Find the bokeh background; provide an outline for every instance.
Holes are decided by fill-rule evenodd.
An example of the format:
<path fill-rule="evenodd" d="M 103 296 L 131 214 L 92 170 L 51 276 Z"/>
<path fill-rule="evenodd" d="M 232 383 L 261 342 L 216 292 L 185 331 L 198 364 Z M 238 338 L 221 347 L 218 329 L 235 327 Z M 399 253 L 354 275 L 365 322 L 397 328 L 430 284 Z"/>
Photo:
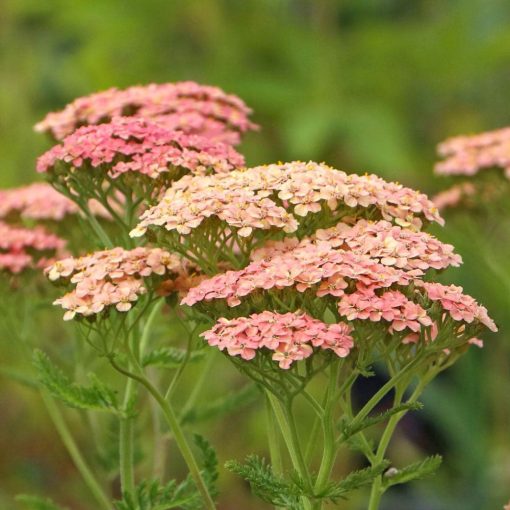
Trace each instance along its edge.
<path fill-rule="evenodd" d="M 254 120 L 262 126 L 261 132 L 249 134 L 241 148 L 250 164 L 296 159 L 324 161 L 346 171 L 373 172 L 432 194 L 447 185 L 447 180 L 432 176 L 436 144 L 450 135 L 488 130 L 510 124 L 510 2 L 504 0 L 146 0 L 142 2 L 121 0 L 0 0 L 0 184 L 5 187 L 35 181 L 34 160 L 49 144 L 31 128 L 47 111 L 59 109 L 75 97 L 110 87 L 190 79 L 219 86 L 242 97 L 255 111 Z M 409 456 L 409 450 L 444 454 L 445 464 L 434 480 L 388 494 L 384 509 L 487 510 L 501 507 L 510 497 L 510 290 L 509 215 L 489 218 L 482 209 L 449 215 L 446 228 L 435 232 L 444 240 L 454 243 L 465 260 L 465 266 L 446 275 L 486 304 L 499 323 L 501 332 L 487 339 L 485 350 L 473 350 L 448 374 L 438 380 L 424 395 L 425 410 L 405 420 L 391 452 L 397 459 Z M 29 490 L 55 496 L 72 508 L 87 508 L 84 491 L 33 393 L 0 376 L 0 508 L 12 508 L 12 494 Z M 230 427 L 246 426 L 246 441 L 227 441 L 228 421 L 215 431 L 217 441 L 229 443 L 226 455 L 241 457 L 250 450 L 261 451 L 264 437 L 256 406 L 231 419 Z M 249 503 L 248 491 L 238 479 L 224 481 L 224 509 L 266 508 L 260 503 Z"/>

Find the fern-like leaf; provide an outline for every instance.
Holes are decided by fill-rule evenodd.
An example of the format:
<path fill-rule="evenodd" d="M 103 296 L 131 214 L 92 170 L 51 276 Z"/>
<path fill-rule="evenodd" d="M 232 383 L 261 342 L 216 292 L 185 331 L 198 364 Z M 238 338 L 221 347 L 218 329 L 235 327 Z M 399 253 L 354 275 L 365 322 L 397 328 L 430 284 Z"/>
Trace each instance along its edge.
<path fill-rule="evenodd" d="M 385 487 L 389 487 L 393 485 L 402 484 L 429 476 L 434 474 L 442 463 L 442 457 L 439 455 L 435 455 L 409 465 L 401 469 L 391 470 L 384 478 L 384 483 Z"/>
<path fill-rule="evenodd" d="M 389 465 L 389 461 L 383 461 L 383 462 L 375 466 L 368 467 L 351 473 L 341 481 L 330 484 L 322 493 L 314 495 L 320 499 L 325 499 L 331 501 L 332 503 L 336 503 L 338 499 L 345 499 L 349 493 L 353 491 L 371 484 L 375 478 L 383 473 Z"/>
<path fill-rule="evenodd" d="M 302 505 L 300 499 L 302 493 L 298 486 L 292 482 L 288 482 L 280 476 L 275 475 L 271 468 L 264 459 L 255 455 L 251 455 L 246 458 L 244 465 L 234 460 L 229 461 L 224 465 L 227 469 L 248 481 L 255 495 L 256 495 L 264 501 L 274 506 L 288 509 L 289 510 L 302 510 Z"/>
<path fill-rule="evenodd" d="M 41 384 L 56 398 L 60 400 L 70 407 L 81 409 L 92 409 L 112 412 L 120 415 L 122 412 L 117 401 L 117 396 L 115 391 L 100 381 L 95 374 L 88 374 L 92 384 L 89 386 L 81 386 L 71 381 L 60 368 L 56 366 L 44 352 L 36 350 L 33 357 L 33 361 L 38 373 Z"/>
<path fill-rule="evenodd" d="M 342 437 L 345 440 L 353 436 L 359 432 L 365 429 L 386 421 L 387 419 L 396 414 L 403 412 L 412 411 L 421 409 L 424 406 L 419 402 L 411 402 L 398 405 L 374 416 L 368 417 L 356 425 L 351 425 L 348 423 L 341 423 Z"/>

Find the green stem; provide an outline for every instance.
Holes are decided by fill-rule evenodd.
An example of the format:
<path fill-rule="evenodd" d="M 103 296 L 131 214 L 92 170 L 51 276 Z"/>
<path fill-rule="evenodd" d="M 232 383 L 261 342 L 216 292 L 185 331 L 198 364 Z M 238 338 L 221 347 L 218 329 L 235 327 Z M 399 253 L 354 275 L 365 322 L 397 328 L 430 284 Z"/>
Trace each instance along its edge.
<path fill-rule="evenodd" d="M 266 417 L 269 448 L 272 468 L 275 474 L 280 475 L 283 471 L 283 467 L 279 442 L 277 425 L 275 421 L 275 417 L 273 413 L 269 396 L 267 390 L 265 393 L 266 398 L 265 399 Z"/>
<path fill-rule="evenodd" d="M 129 409 L 130 403 L 133 397 L 135 387 L 133 381 L 129 378 L 126 387 L 123 404 L 123 410 L 128 414 L 120 419 L 119 440 L 119 459 L 120 467 L 121 489 L 123 494 L 134 494 L 135 487 L 134 466 L 134 453 L 133 442 L 134 438 L 133 423 L 133 418 Z"/>
<path fill-rule="evenodd" d="M 188 444 L 178 420 L 169 404 L 156 388 L 142 375 L 135 374 L 125 370 L 116 363 L 113 358 L 110 358 L 110 362 L 115 369 L 126 376 L 138 382 L 144 386 L 158 403 L 162 411 L 166 421 L 175 439 L 177 445 L 185 461 L 198 489 L 202 496 L 205 508 L 209 510 L 216 510 L 215 504 L 210 495 L 199 469 L 198 465 L 189 445 Z"/>
<path fill-rule="evenodd" d="M 326 486 L 330 477 L 336 457 L 337 451 L 335 443 L 335 429 L 333 417 L 333 412 L 336 402 L 335 395 L 339 372 L 339 363 L 332 363 L 330 370 L 330 376 L 324 415 L 322 419 L 323 437 L 324 447 L 323 456 L 319 471 L 315 485 L 315 492 L 320 493 Z"/>
<path fill-rule="evenodd" d="M 46 392 L 42 391 L 40 393 L 46 409 L 54 425 L 74 464 L 80 473 L 87 486 L 95 498 L 100 507 L 105 510 L 114 510 L 109 499 L 100 485 L 94 476 L 90 468 L 81 453 L 60 411 L 52 398 Z"/>
<path fill-rule="evenodd" d="M 295 425 L 291 412 L 290 406 L 284 410 L 276 397 L 268 392 L 267 395 L 283 437 L 294 468 L 301 478 L 311 487 L 310 479 L 300 448 Z M 304 510 L 312 510 L 312 506 L 308 498 L 303 497 L 302 500 Z"/>
<path fill-rule="evenodd" d="M 374 466 L 380 464 L 384 459 L 385 454 L 397 426 L 400 421 L 408 411 L 401 411 L 390 418 L 380 441 L 375 457 L 371 462 Z M 382 496 L 385 491 L 382 483 L 383 479 L 383 474 L 374 479 L 371 490 L 369 502 L 368 510 L 378 510 Z M 441 369 L 433 370 L 426 376 L 422 378 L 409 398 L 405 403 L 415 403 L 426 385 Z M 405 384 L 401 388 L 397 387 L 394 402 L 394 406 L 399 405 L 405 390 Z"/>

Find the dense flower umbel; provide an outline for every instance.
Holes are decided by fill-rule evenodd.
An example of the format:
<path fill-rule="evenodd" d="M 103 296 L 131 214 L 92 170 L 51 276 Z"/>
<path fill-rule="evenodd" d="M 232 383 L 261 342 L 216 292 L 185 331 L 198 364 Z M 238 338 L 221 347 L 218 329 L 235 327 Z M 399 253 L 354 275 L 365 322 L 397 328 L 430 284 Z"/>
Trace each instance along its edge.
<path fill-rule="evenodd" d="M 198 227 L 206 218 L 217 217 L 226 223 L 228 227 L 237 229 L 240 237 L 249 237 L 254 229 L 282 228 L 285 232 L 294 232 L 309 213 L 318 213 L 326 207 L 328 220 L 336 222 L 342 217 L 355 212 L 361 216 L 380 217 L 404 226 L 421 226 L 422 220 L 443 222 L 432 202 L 424 195 L 395 183 L 390 183 L 373 175 L 348 175 L 323 164 L 294 162 L 257 167 L 201 178 L 188 176 L 172 184 L 159 204 L 144 213 L 137 228 L 132 232 L 133 236 L 142 235 L 149 227 L 159 226 L 185 234 Z"/>
<path fill-rule="evenodd" d="M 472 182 L 462 182 L 451 187 L 435 195 L 432 199 L 437 208 L 441 211 L 448 208 L 454 208 L 471 199 L 472 200 L 477 193 L 477 188 Z"/>
<path fill-rule="evenodd" d="M 113 118 L 119 116 L 133 116 L 152 119 L 173 130 L 179 130 L 189 134 L 198 134 L 214 140 L 234 144 L 239 143 L 241 133 L 258 128 L 248 118 L 251 111 L 240 98 L 226 93 L 217 87 L 205 86 L 192 82 L 179 82 L 181 83 L 152 84 L 145 86 L 136 86 L 121 90 L 114 88 L 77 99 L 65 107 L 62 111 L 48 114 L 44 120 L 35 126 L 36 131 L 49 132 L 60 141 L 81 126 L 108 122 Z"/>
<path fill-rule="evenodd" d="M 124 312 L 129 310 L 139 297 L 147 292 L 147 286 L 143 280 L 155 275 L 160 277 L 180 273 L 182 269 L 182 262 L 178 257 L 158 248 L 147 248 L 139 247 L 132 250 L 125 250 L 121 248 L 96 252 L 89 255 L 77 258 L 71 257 L 58 261 L 44 271 L 51 281 L 63 279 L 74 285 L 74 289 L 61 298 L 57 299 L 54 304 L 60 305 L 65 311 L 64 320 L 70 320 L 77 314 L 84 316 L 96 315 L 112 305 L 119 311 Z"/>
<path fill-rule="evenodd" d="M 353 225 L 341 223 L 331 228 L 317 231 L 315 235 L 300 242 L 292 238 L 288 238 L 283 241 L 270 242 L 252 253 L 252 259 L 256 260 L 274 256 L 299 246 L 305 246 L 326 241 L 331 245 L 332 249 L 341 249 L 367 255 L 384 265 L 397 267 L 408 270 L 417 269 L 426 270 L 430 268 L 439 270 L 451 266 L 459 266 L 462 261 L 461 257 L 455 253 L 452 245 L 443 243 L 429 234 L 424 232 L 405 229 L 383 220 L 376 222 L 360 220 Z"/>
<path fill-rule="evenodd" d="M 43 227 L 29 228 L 14 227 L 0 222 L 0 269 L 15 274 L 19 273 L 26 269 L 43 268 L 56 258 L 64 255 L 65 241 L 53 234 L 46 231 Z"/>
<path fill-rule="evenodd" d="M 303 313 L 292 313 L 280 314 L 266 311 L 259 314 L 253 314 L 249 317 L 243 317 L 230 320 L 220 319 L 212 329 L 201 334 L 210 345 L 218 347 L 222 351 L 226 349 L 230 356 L 239 356 L 246 360 L 252 360 L 256 355 L 257 351 L 266 350 L 272 353 L 272 359 L 278 362 L 280 368 L 289 369 L 293 362 L 305 359 L 311 356 L 316 348 L 333 351 L 338 357 L 346 357 L 353 346 L 353 340 L 350 334 L 351 328 L 346 323 L 326 324 Z"/>
<path fill-rule="evenodd" d="M 125 173 L 134 172 L 155 179 L 167 173 L 172 169 L 178 168 L 197 174 L 204 174 L 209 171 L 226 172 L 244 164 L 244 158 L 228 145 L 213 142 L 201 137 L 169 130 L 147 120 L 139 118 L 114 118 L 111 123 L 82 127 L 40 157 L 37 163 L 38 172 L 52 173 L 58 163 L 64 164 L 72 168 L 93 167 L 91 168 L 107 167 L 107 175 L 114 179 Z"/>
<path fill-rule="evenodd" d="M 507 127 L 502 129 L 470 136 L 460 136 L 449 139 L 439 145 L 438 150 L 439 154 L 445 158 L 444 161 L 437 163 L 435 167 L 435 171 L 440 174 L 453 175 L 467 175 L 471 176 L 476 174 L 481 170 L 495 167 L 502 168 L 505 172 L 506 177 L 510 179 L 510 128 Z"/>
<path fill-rule="evenodd" d="M 79 207 L 72 201 L 57 191 L 50 185 L 46 183 L 34 183 L 26 186 L 10 189 L 0 190 L 0 218 L 5 219 L 13 215 L 27 220 L 46 221 L 60 221 L 69 215 L 79 214 Z M 107 211 L 96 201 L 90 200 L 89 207 L 92 213 L 96 215 L 109 218 Z"/>
<path fill-rule="evenodd" d="M 183 302 L 189 306 L 203 300 L 226 299 L 229 305 L 234 306 L 240 302 L 240 298 L 258 289 L 284 288 L 294 286 L 301 292 L 314 287 L 318 297 L 330 295 L 341 297 L 349 281 L 358 282 L 368 286 L 389 287 L 395 284 L 406 285 L 429 268 L 440 269 L 461 264 L 461 258 L 453 252 L 453 246 L 442 243 L 429 234 L 407 230 L 385 221 L 373 222 L 361 220 L 352 226 L 341 224 L 326 230 L 319 230 L 313 238 L 306 238 L 301 241 L 290 239 L 280 242 L 273 242 L 253 253 L 254 261 L 241 271 L 230 271 L 205 281 L 190 292 Z"/>

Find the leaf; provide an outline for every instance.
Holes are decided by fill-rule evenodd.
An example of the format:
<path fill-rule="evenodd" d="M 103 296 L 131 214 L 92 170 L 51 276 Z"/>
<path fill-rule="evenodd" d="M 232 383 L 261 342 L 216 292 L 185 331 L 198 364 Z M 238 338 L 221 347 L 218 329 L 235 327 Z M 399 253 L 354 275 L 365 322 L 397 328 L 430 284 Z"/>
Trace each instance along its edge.
<path fill-rule="evenodd" d="M 167 510 L 175 508 L 196 508 L 188 506 L 199 500 L 199 496 L 190 483 L 188 478 L 179 485 L 173 480 L 164 485 L 155 480 L 141 482 L 136 488 L 134 495 L 125 493 L 122 500 L 117 501 L 114 503 L 116 510 Z"/>
<path fill-rule="evenodd" d="M 256 495 L 264 501 L 275 506 L 285 508 L 289 510 L 302 510 L 302 505 L 300 501 L 300 497 L 302 493 L 299 487 L 292 482 L 288 482 L 281 477 L 274 474 L 271 467 L 267 464 L 265 460 L 255 455 L 249 455 L 246 459 L 244 464 L 232 460 L 227 462 L 224 467 L 248 481 L 255 495 Z"/>
<path fill-rule="evenodd" d="M 398 413 L 422 409 L 423 405 L 418 402 L 412 402 L 410 403 L 405 403 L 394 407 L 374 416 L 366 418 L 356 425 L 352 426 L 343 422 L 340 426 L 342 430 L 342 438 L 345 440 L 365 429 L 385 421 L 392 416 Z"/>
<path fill-rule="evenodd" d="M 371 466 L 351 473 L 341 481 L 330 484 L 322 493 L 315 496 L 321 499 L 327 499 L 333 503 L 336 503 L 338 499 L 345 498 L 348 493 L 371 484 L 375 478 L 382 474 L 389 465 L 389 461 L 384 461 L 375 466 Z"/>
<path fill-rule="evenodd" d="M 33 362 L 39 374 L 39 378 L 41 383 L 54 397 L 59 399 L 71 408 L 102 410 L 112 412 L 116 414 L 123 414 L 117 401 L 117 396 L 115 391 L 100 381 L 95 374 L 89 374 L 88 376 L 92 384 L 86 387 L 77 384 L 71 381 L 63 372 L 60 368 L 53 364 L 49 357 L 40 350 L 34 350 Z"/>
<path fill-rule="evenodd" d="M 179 349 L 171 347 L 165 347 L 156 349 L 145 355 L 142 360 L 142 366 L 154 366 L 164 368 L 175 368 L 181 365 L 186 358 L 188 352 L 184 349 Z M 204 358 L 205 353 L 201 351 L 194 351 L 190 353 L 188 362 L 194 362 Z"/>
<path fill-rule="evenodd" d="M 39 497 L 37 496 L 21 494 L 21 495 L 16 496 L 15 501 L 22 503 L 23 506 L 29 510 L 67 510 L 63 507 L 59 506 L 50 499 Z"/>
<path fill-rule="evenodd" d="M 192 478 L 188 476 L 185 480 L 178 484 L 174 479 L 162 486 L 157 480 L 141 482 L 137 487 L 134 494 L 124 494 L 122 500 L 115 502 L 115 509 L 120 510 L 168 510 L 176 508 L 187 510 L 203 510 L 202 498 Z M 212 497 L 216 497 L 217 493 L 215 485 L 218 475 L 216 452 L 203 437 L 195 435 L 194 439 L 197 447 L 201 452 L 203 459 L 203 465 L 201 473 Z"/>
<path fill-rule="evenodd" d="M 384 477 L 384 484 L 386 488 L 394 485 L 401 484 L 433 475 L 442 463 L 442 457 L 439 455 L 433 455 L 421 461 L 411 464 L 404 468 L 389 472 Z"/>
<path fill-rule="evenodd" d="M 245 386 L 238 391 L 230 393 L 225 396 L 208 403 L 203 403 L 197 408 L 189 410 L 182 416 L 182 424 L 193 424 L 222 416 L 254 402 L 260 394 L 256 384 L 250 384 Z"/>

